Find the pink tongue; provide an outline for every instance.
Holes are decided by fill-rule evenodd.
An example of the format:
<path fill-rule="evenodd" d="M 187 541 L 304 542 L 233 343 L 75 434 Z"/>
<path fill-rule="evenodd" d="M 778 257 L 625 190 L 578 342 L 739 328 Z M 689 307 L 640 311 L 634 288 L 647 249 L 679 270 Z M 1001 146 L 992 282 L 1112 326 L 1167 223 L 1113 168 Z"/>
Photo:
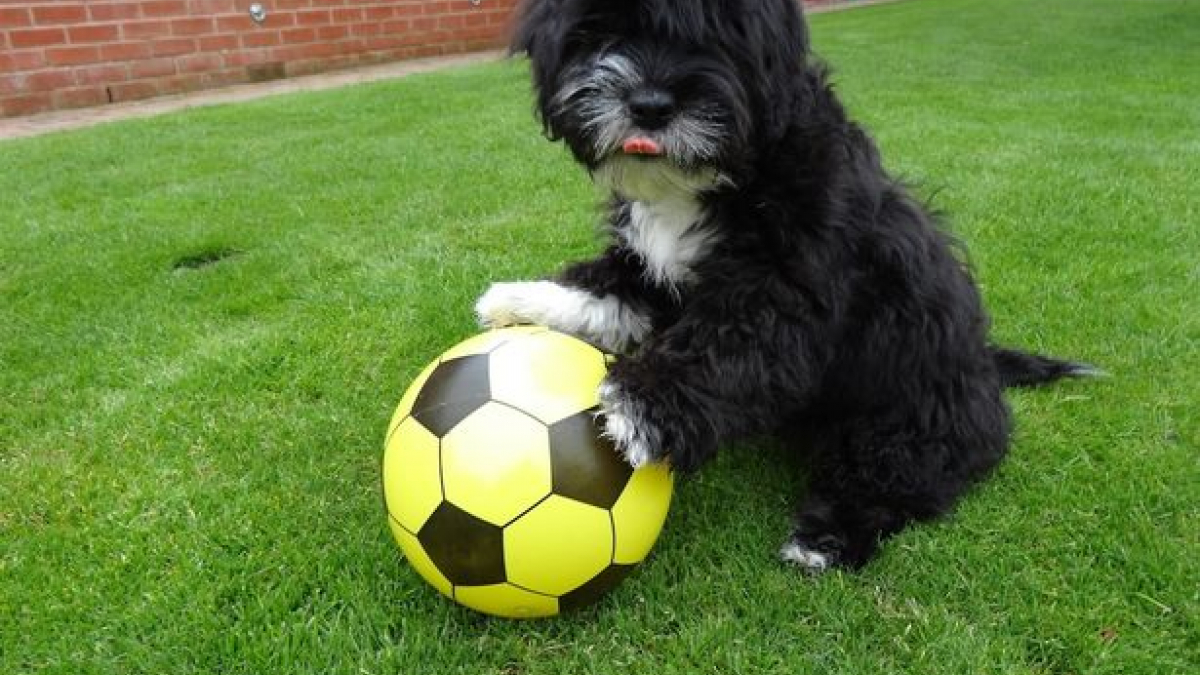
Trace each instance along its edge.
<path fill-rule="evenodd" d="M 626 154 L 658 156 L 662 154 L 662 147 L 655 141 L 646 137 L 631 137 L 624 142 L 623 146 L 623 150 Z"/>

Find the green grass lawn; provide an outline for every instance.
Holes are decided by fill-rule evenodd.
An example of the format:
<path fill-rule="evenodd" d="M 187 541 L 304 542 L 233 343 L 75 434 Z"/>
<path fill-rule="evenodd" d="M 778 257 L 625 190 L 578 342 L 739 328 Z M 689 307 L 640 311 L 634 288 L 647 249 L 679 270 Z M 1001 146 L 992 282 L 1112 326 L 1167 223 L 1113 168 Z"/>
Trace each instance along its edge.
<path fill-rule="evenodd" d="M 322 93 L 287 96 L 0 144 L 0 673 L 491 674 L 1146 674 L 1194 673 L 1200 663 L 1200 180 L 1200 3 L 1185 0 L 915 0 L 812 17 L 813 42 L 831 63 L 848 106 L 879 138 L 889 165 L 933 199 L 967 242 L 1002 342 L 1096 362 L 1113 376 L 1012 395 L 1019 431 L 1012 453 L 997 475 L 943 522 L 905 531 L 862 573 L 805 578 L 774 559 L 800 479 L 775 470 L 778 452 L 731 448 L 698 478 L 682 484 L 653 558 L 597 607 L 555 621 L 511 622 L 483 618 L 444 601 L 406 566 L 385 529 L 377 469 L 388 416 L 410 378 L 441 349 L 474 332 L 471 303 L 490 280 L 541 276 L 598 248 L 591 226 L 595 194 L 561 149 L 540 139 L 522 63 L 489 65 Z"/>

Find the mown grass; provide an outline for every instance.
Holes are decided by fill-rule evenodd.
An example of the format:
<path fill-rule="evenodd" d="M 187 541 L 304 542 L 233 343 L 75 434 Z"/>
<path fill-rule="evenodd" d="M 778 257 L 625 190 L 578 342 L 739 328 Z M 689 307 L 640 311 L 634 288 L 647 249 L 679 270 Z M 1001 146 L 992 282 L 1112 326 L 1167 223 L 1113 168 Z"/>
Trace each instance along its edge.
<path fill-rule="evenodd" d="M 1200 370 L 1199 92 L 1200 6 L 1186 0 L 919 0 L 812 18 L 815 45 L 832 64 L 847 104 L 878 136 L 890 166 L 933 198 L 968 244 L 1002 341 L 1096 362 L 1112 377 L 1012 395 L 1020 432 L 1009 461 L 947 521 L 905 532 L 863 573 L 804 578 L 772 558 L 801 480 L 777 469 L 778 452 L 734 447 L 700 477 L 682 485 L 654 558 L 600 605 L 577 615 L 534 624 L 488 620 L 445 602 L 404 565 L 385 528 L 378 490 L 378 457 L 389 410 L 423 362 L 474 330 L 469 306 L 490 280 L 539 276 L 594 250 L 592 192 L 563 152 L 538 137 L 521 63 L 490 65 L 323 93 L 281 97 L 0 144 L 0 673 L 462 673 L 479 674 L 682 673 L 1187 673 L 1197 665 Z"/>

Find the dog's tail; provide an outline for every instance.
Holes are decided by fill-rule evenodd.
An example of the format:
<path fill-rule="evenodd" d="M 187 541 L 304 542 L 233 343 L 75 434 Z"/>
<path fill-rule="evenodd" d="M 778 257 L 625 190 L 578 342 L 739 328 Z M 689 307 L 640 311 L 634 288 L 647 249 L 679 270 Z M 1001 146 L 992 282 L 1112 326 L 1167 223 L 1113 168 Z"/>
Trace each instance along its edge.
<path fill-rule="evenodd" d="M 1050 383 L 1065 378 L 1105 376 L 1103 371 L 1089 364 L 1067 361 L 1011 349 L 992 346 L 990 350 L 1000 374 L 1001 382 L 1004 387 L 1032 387 Z"/>

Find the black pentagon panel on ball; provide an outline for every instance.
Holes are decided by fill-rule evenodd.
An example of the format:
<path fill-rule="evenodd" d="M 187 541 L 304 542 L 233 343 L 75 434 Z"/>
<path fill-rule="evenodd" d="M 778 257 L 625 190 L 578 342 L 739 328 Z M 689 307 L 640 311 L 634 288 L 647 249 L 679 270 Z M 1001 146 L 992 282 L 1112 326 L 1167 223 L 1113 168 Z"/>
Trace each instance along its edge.
<path fill-rule="evenodd" d="M 506 578 L 503 548 L 503 529 L 477 518 L 448 502 L 443 502 L 425 523 L 417 534 L 420 544 L 439 571 L 454 585 L 485 585 L 503 583 Z"/>
<path fill-rule="evenodd" d="M 579 587 L 559 597 L 560 608 L 563 612 L 583 607 L 593 603 L 610 590 L 619 584 L 636 566 L 630 565 L 613 564 Z"/>
<path fill-rule="evenodd" d="M 609 510 L 621 495 L 633 471 L 630 465 L 621 458 L 610 441 L 601 435 L 601 429 L 595 415 L 595 409 L 574 415 L 549 426 L 553 490 L 556 494 Z"/>
<path fill-rule="evenodd" d="M 446 361 L 440 364 L 430 375 L 414 402 L 411 415 L 436 436 L 442 437 L 461 421 L 490 400 L 491 396 L 487 355 L 473 355 Z"/>

